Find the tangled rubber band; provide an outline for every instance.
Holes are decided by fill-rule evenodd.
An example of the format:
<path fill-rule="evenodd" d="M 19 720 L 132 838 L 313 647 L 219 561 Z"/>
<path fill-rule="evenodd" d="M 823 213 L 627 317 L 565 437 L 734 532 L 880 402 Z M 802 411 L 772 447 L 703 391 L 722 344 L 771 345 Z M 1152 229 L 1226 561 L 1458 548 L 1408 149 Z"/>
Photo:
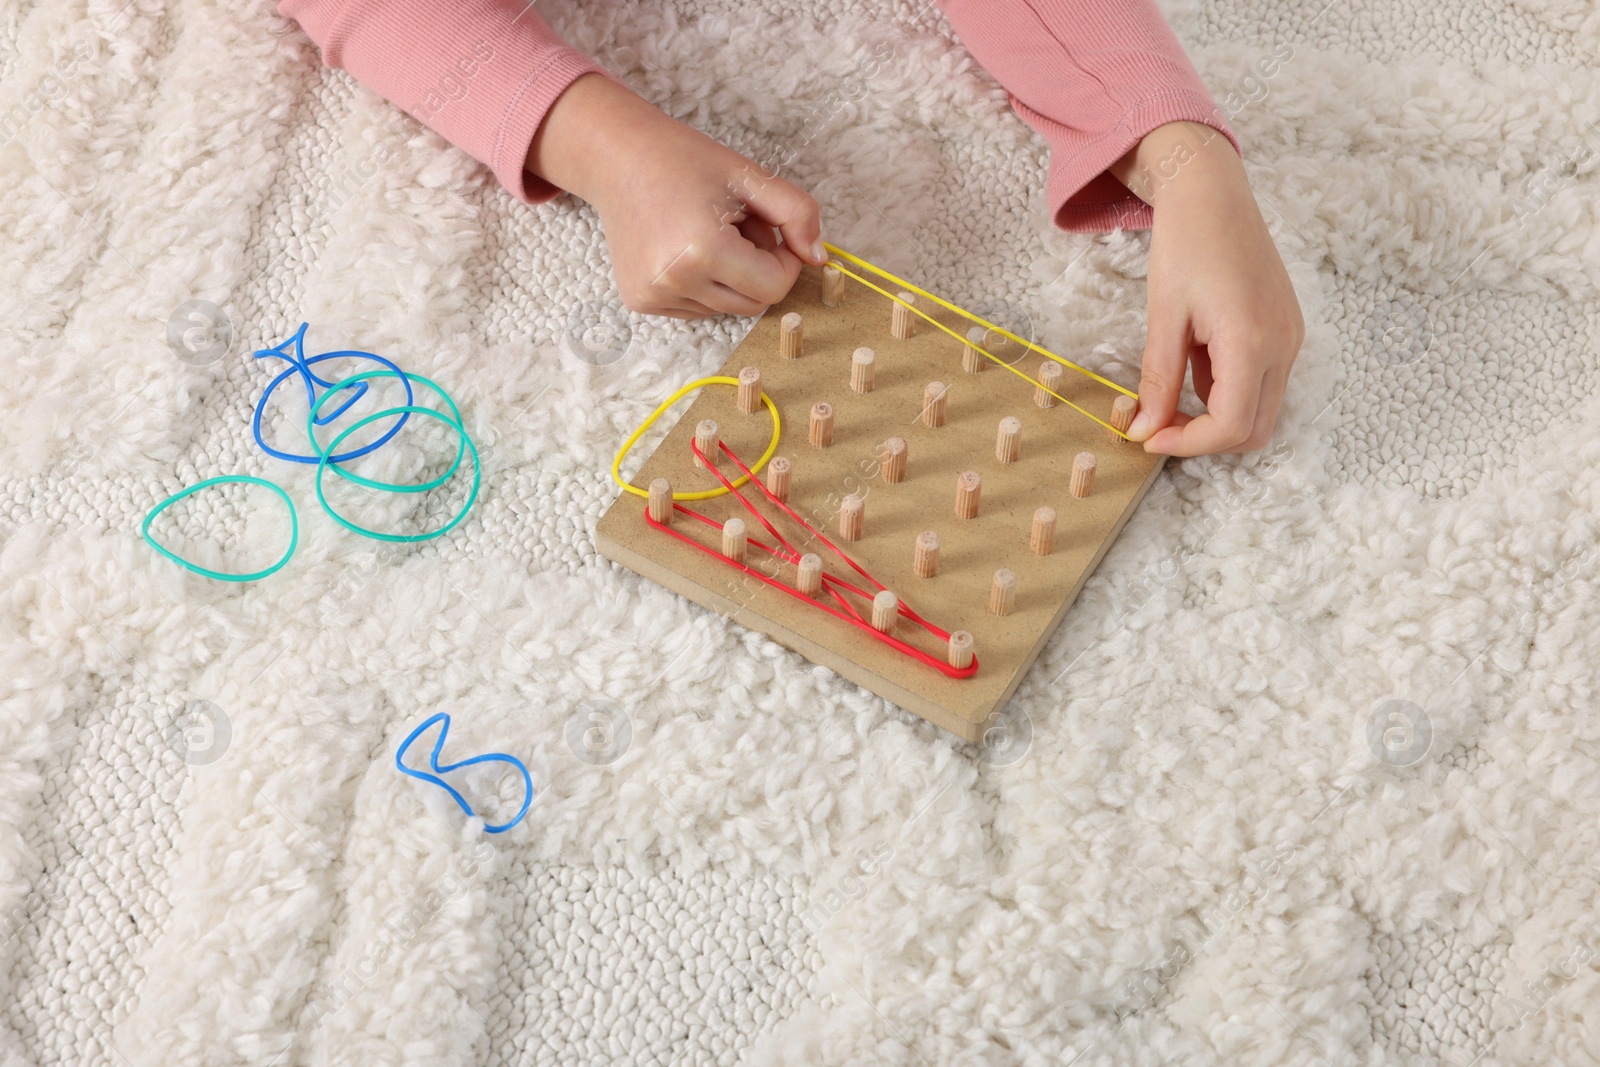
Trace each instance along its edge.
<path fill-rule="evenodd" d="M 396 752 L 395 761 L 397 768 L 404 774 L 436 785 L 446 790 L 469 818 L 477 817 L 473 809 L 460 792 L 446 782 L 440 775 L 469 766 L 489 762 L 502 762 L 515 767 L 521 774 L 524 782 L 525 794 L 522 804 L 514 817 L 504 824 L 494 825 L 485 824 L 484 830 L 489 833 L 501 833 L 514 827 L 526 816 L 534 797 L 534 788 L 531 775 L 522 761 L 509 754 L 496 752 L 479 755 L 441 767 L 439 760 L 450 726 L 450 716 L 446 713 L 437 713 L 426 720 L 409 734 L 402 742 Z M 430 756 L 429 764 L 432 774 L 405 766 L 404 758 L 409 747 L 434 724 L 443 724 Z"/>
<path fill-rule="evenodd" d="M 315 486 L 318 499 L 326 513 L 340 525 L 353 532 L 373 539 L 397 543 L 414 543 L 439 537 L 451 530 L 464 519 L 478 496 L 482 472 L 477 449 L 461 424 L 430 408 L 408 406 L 385 409 L 365 417 L 343 431 L 331 442 L 316 471 Z M 323 486 L 323 473 L 330 462 L 329 456 L 347 436 L 372 422 L 401 412 L 420 415 L 438 420 L 455 429 L 473 457 L 473 482 L 467 501 L 453 519 L 438 530 L 416 535 L 389 534 L 370 530 L 352 523 L 337 513 L 327 501 Z"/>
<path fill-rule="evenodd" d="M 463 425 L 460 412 L 452 398 L 438 385 L 425 377 L 415 374 L 406 375 L 396 371 L 376 370 L 361 373 L 342 380 L 328 389 L 312 406 L 308 414 L 307 431 L 312 448 L 318 452 L 319 457 L 326 455 L 318 446 L 315 435 L 316 415 L 321 406 L 340 389 L 357 384 L 365 391 L 364 380 L 376 377 L 399 377 L 425 385 L 439 395 L 449 407 L 454 418 L 453 423 L 458 429 Z M 415 485 L 400 485 L 373 480 L 348 472 L 338 465 L 340 461 L 333 458 L 327 460 L 336 474 L 356 484 L 379 490 L 400 493 L 411 493 L 427 491 L 440 486 L 449 481 L 459 467 L 466 450 L 466 434 L 459 434 L 457 457 L 445 473 L 432 481 Z M 339 410 L 348 408 L 348 403 Z M 409 418 L 409 412 L 402 419 Z"/>
<path fill-rule="evenodd" d="M 257 358 L 272 356 L 289 361 L 292 365 L 269 383 L 258 402 L 253 416 L 252 431 L 257 444 L 269 456 L 288 462 L 316 464 L 321 461 L 318 455 L 306 456 L 280 451 L 267 444 L 262 433 L 263 414 L 274 389 L 298 373 L 306 387 L 308 406 L 317 407 L 316 385 L 335 391 L 340 383 L 328 382 L 316 376 L 309 368 L 315 364 L 343 357 L 367 359 L 381 364 L 402 381 L 406 390 L 406 405 L 412 405 L 415 401 L 409 378 L 392 362 L 376 354 L 355 350 L 342 350 L 319 354 L 308 359 L 303 353 L 304 337 L 309 325 L 303 322 L 294 336 L 274 348 L 259 350 L 253 354 Z M 392 439 L 407 421 L 403 416 L 397 423 L 375 441 L 348 453 L 331 457 L 330 462 L 340 463 L 369 454 Z M 323 425 L 339 417 L 366 393 L 367 387 L 363 382 L 349 399 L 335 411 L 316 421 L 316 425 Z M 286 351 L 292 344 L 293 355 Z"/>
<path fill-rule="evenodd" d="M 147 516 L 141 528 L 141 536 L 156 552 L 187 570 L 215 580 L 230 582 L 242 582 L 258 580 L 272 575 L 284 567 L 292 556 L 298 542 L 298 519 L 292 500 L 282 488 L 268 481 L 250 475 L 230 474 L 206 479 L 171 496 L 156 506 Z M 245 574 L 237 574 L 215 571 L 184 559 L 156 541 L 150 534 L 150 528 L 157 516 L 177 502 L 204 489 L 217 485 L 233 483 L 253 484 L 270 489 L 282 499 L 288 508 L 291 521 L 291 536 L 289 545 L 283 556 L 274 564 L 262 570 Z"/>
<path fill-rule="evenodd" d="M 482 475 L 478 452 L 466 430 L 458 405 L 442 387 L 419 375 L 409 375 L 384 357 L 358 350 L 338 350 L 306 358 L 303 347 L 308 324 L 303 322 L 294 335 L 275 347 L 254 352 L 256 358 L 271 356 L 286 360 L 292 365 L 269 383 L 256 404 L 251 427 L 256 441 L 267 455 L 288 462 L 316 464 L 315 486 L 319 502 L 334 522 L 361 536 L 392 542 L 418 542 L 442 536 L 464 520 L 479 495 Z M 263 479 L 246 475 L 226 475 L 205 480 L 162 501 L 148 513 L 141 529 L 142 538 L 161 555 L 191 572 L 221 581 L 240 582 L 262 579 L 285 567 L 298 544 L 298 520 L 292 500 L 283 489 Z M 230 574 L 209 569 L 184 559 L 157 542 L 150 534 L 150 526 L 158 515 L 183 498 L 213 485 L 238 482 L 261 485 L 277 493 L 290 509 L 292 534 L 288 551 L 271 567 L 247 574 Z M 327 501 L 323 487 L 323 471 L 331 465 L 340 477 L 367 488 L 393 493 L 418 493 L 440 487 L 453 478 L 468 450 L 472 453 L 474 468 L 472 486 L 466 503 L 449 523 L 437 530 L 417 535 L 386 534 L 358 526 L 337 513 Z M 340 463 L 367 455 L 393 439 L 413 414 L 446 422 L 458 435 L 458 453 L 449 469 L 439 478 L 416 485 L 399 485 L 366 478 L 343 469 Z M 275 388 L 297 375 L 306 388 L 309 407 L 307 433 L 314 455 L 298 455 L 273 448 L 265 442 L 262 432 L 263 413 Z M 369 391 L 368 379 L 393 376 L 405 386 L 407 403 L 364 417 L 335 437 L 325 450 L 316 439 L 315 428 L 339 418 Z M 323 380 L 310 369 L 316 364 L 343 357 L 372 360 L 387 369 L 366 371 L 338 381 Z M 369 444 L 342 454 L 336 450 L 349 435 L 377 420 L 398 416 L 394 425 Z M 437 393 L 450 409 L 450 416 L 415 404 L 413 379 Z M 348 388 L 351 395 L 330 414 L 320 414 L 332 395 Z"/>

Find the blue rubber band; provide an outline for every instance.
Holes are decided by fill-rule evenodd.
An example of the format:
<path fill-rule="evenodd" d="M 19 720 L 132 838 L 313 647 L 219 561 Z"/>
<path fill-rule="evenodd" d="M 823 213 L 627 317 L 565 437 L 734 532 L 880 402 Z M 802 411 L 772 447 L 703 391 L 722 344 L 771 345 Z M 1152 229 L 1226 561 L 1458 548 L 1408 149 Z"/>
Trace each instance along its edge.
<path fill-rule="evenodd" d="M 514 827 L 523 819 L 530 808 L 534 795 L 533 781 L 525 765 L 517 758 L 505 753 L 487 753 L 442 767 L 438 761 L 450 727 L 450 716 L 446 713 L 437 713 L 426 720 L 406 737 L 397 750 L 395 760 L 397 768 L 404 774 L 437 785 L 447 791 L 469 818 L 476 817 L 476 813 L 463 796 L 439 775 L 472 765 L 488 762 L 502 762 L 515 767 L 524 779 L 525 797 L 519 810 L 510 821 L 499 825 L 484 825 L 487 833 L 501 833 Z M 442 721 L 443 725 L 430 756 L 432 774 L 407 767 L 403 761 L 408 748 L 430 727 Z"/>
<path fill-rule="evenodd" d="M 308 370 L 309 364 L 303 354 L 304 336 L 309 327 L 309 323 L 303 322 L 295 334 L 289 339 L 271 349 L 258 350 L 253 354 L 255 359 L 271 355 L 286 359 L 301 369 L 303 378 L 307 384 L 308 401 L 313 395 L 312 383 L 329 388 L 333 383 L 322 380 Z M 334 412 L 316 422 L 319 426 L 340 416 L 365 393 L 367 389 L 363 388 L 355 393 L 347 403 Z M 323 358 L 342 356 L 369 356 L 373 354 L 355 350 L 341 350 L 322 354 Z M 295 353 L 292 357 L 285 351 L 290 344 L 295 345 Z"/>
<path fill-rule="evenodd" d="M 292 556 L 298 542 L 298 519 L 292 500 L 282 488 L 266 480 L 254 476 L 233 474 L 208 478 L 175 494 L 159 504 L 148 514 L 141 528 L 141 536 L 156 552 L 187 570 L 215 580 L 230 582 L 246 582 L 268 577 L 284 567 Z M 288 507 L 291 520 L 291 537 L 289 545 L 283 556 L 271 566 L 262 570 L 245 574 L 235 574 L 210 570 L 180 557 L 156 541 L 150 534 L 150 527 L 157 516 L 173 504 L 212 485 L 242 483 L 266 487 L 276 493 Z"/>
<path fill-rule="evenodd" d="M 324 462 L 321 456 L 293 454 L 276 449 L 266 443 L 262 433 L 263 414 L 273 390 L 297 374 L 305 385 L 309 405 L 316 406 L 316 385 L 333 390 L 339 383 L 322 380 L 309 369 L 318 363 L 343 357 L 361 358 L 377 362 L 390 370 L 405 386 L 407 407 L 415 403 L 410 379 L 392 362 L 376 354 L 355 350 L 342 350 L 320 354 L 309 358 L 304 356 L 303 343 L 308 324 L 302 323 L 296 334 L 276 347 L 255 352 L 255 359 L 269 356 L 288 360 L 292 365 L 270 382 L 259 399 L 253 416 L 252 431 L 258 446 L 268 455 L 283 461 L 310 464 Z M 375 441 L 350 452 L 327 457 L 327 462 L 338 464 L 370 453 L 388 442 L 405 424 L 410 414 L 403 414 L 397 423 Z M 323 425 L 339 417 L 364 395 L 368 387 L 362 381 L 347 401 L 331 413 L 315 420 L 317 425 Z M 293 355 L 288 350 L 292 344 Z"/>

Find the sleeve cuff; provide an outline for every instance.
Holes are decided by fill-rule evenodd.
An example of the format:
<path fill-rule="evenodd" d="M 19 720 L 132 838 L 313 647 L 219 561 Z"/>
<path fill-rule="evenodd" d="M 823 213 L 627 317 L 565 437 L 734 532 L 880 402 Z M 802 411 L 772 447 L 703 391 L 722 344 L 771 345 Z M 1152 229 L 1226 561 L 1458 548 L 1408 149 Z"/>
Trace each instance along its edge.
<path fill-rule="evenodd" d="M 1148 229 L 1153 221 L 1153 210 L 1107 171 L 1110 166 L 1136 146 L 1149 132 L 1166 123 L 1185 121 L 1206 125 L 1228 139 L 1236 151 L 1242 152 L 1239 141 L 1212 100 L 1202 92 L 1174 91 L 1149 97 L 1132 106 L 1114 127 L 1088 141 L 1013 98 L 1013 106 L 1044 134 L 1053 146 L 1046 192 L 1052 218 L 1060 229 L 1076 232 L 1101 232 L 1117 229 Z"/>
<path fill-rule="evenodd" d="M 504 187 L 525 204 L 537 204 L 550 200 L 564 190 L 525 169 L 525 162 L 535 134 L 558 97 L 579 77 L 592 72 L 616 80 L 613 74 L 576 49 L 561 47 L 529 71 L 517 86 L 508 102 L 500 124 L 490 162 L 491 169 Z"/>

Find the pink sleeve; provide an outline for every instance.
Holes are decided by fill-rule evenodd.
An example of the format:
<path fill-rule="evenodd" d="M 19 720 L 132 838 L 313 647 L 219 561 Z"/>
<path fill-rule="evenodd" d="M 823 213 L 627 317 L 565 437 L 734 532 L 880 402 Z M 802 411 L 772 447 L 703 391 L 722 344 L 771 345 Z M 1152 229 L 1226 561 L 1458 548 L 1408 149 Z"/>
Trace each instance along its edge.
<path fill-rule="evenodd" d="M 1014 109 L 1052 146 L 1047 196 L 1057 226 L 1076 231 L 1149 228 L 1152 210 L 1106 171 L 1158 125 L 1185 120 L 1205 124 L 1223 133 L 1238 151 L 1239 143 L 1152 0 L 940 0 L 949 21 L 973 55 L 1008 90 Z"/>
<path fill-rule="evenodd" d="M 343 69 L 490 168 L 505 187 L 524 202 L 537 203 L 557 195 L 560 189 L 523 169 L 528 149 L 547 111 L 568 85 L 582 74 L 608 72 L 565 43 L 523 0 L 279 0 L 280 13 L 295 20 L 320 48 L 325 64 Z"/>

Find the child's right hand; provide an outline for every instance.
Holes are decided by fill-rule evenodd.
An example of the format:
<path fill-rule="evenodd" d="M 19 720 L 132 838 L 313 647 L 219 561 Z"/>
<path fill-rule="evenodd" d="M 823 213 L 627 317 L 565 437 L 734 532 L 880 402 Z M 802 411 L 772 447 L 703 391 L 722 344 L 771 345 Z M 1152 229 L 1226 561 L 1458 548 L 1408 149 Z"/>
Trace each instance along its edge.
<path fill-rule="evenodd" d="M 600 214 L 608 242 L 619 292 L 627 306 L 641 313 L 691 319 L 721 313 L 754 316 L 787 295 L 803 263 L 825 264 L 817 203 L 805 192 L 703 134 L 672 119 L 624 87 L 600 75 L 589 74 L 575 80 L 552 105 L 527 155 L 527 169 L 592 204 Z"/>

